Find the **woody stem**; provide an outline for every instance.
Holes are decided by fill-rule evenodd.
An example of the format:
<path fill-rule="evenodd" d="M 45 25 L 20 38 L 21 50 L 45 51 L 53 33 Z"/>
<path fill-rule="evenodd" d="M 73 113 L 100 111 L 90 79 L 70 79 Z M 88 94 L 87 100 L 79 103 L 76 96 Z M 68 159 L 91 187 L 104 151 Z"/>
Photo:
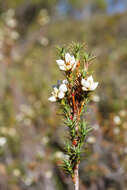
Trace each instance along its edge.
<path fill-rule="evenodd" d="M 79 190 L 79 174 L 78 167 L 79 169 L 79 164 L 76 164 L 74 171 L 74 180 L 75 178 L 74 183 L 75 190 Z"/>
<path fill-rule="evenodd" d="M 74 184 L 75 190 L 79 190 L 79 162 L 75 164 L 74 171 Z M 78 135 L 78 129 L 79 131 L 78 126 L 80 118 L 80 114 L 78 109 L 77 111 L 77 115 L 76 113 L 77 121 L 77 127 L 76 125 L 77 137 Z M 76 146 L 77 146 L 77 145 L 76 144 Z"/>

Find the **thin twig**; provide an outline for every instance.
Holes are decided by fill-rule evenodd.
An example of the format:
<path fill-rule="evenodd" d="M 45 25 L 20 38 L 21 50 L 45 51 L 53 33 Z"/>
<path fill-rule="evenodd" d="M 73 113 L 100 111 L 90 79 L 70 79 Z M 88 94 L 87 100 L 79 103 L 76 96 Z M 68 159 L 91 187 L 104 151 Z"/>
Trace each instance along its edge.
<path fill-rule="evenodd" d="M 79 170 L 79 165 L 78 163 L 75 167 L 74 172 L 74 184 L 75 190 L 79 190 L 79 173 L 78 168 Z"/>

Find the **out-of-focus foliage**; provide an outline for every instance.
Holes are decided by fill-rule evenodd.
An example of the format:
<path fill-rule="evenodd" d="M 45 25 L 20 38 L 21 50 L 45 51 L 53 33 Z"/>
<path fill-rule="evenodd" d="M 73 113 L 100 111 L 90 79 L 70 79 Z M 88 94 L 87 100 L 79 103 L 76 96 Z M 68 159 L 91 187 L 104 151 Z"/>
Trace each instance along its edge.
<path fill-rule="evenodd" d="M 97 7 L 95 8 L 105 9 L 107 4 L 106 0 L 88 0 L 90 1 L 86 0 L 69 0 L 70 4 L 76 8 L 84 8 L 82 7 L 86 5 L 87 6 L 89 4 L 94 4 L 92 5 Z"/>
<path fill-rule="evenodd" d="M 50 94 L 49 86 L 57 81 L 60 74 L 55 63 L 56 55 L 55 47 L 58 45 L 65 45 L 73 41 L 78 41 L 86 44 L 86 47 L 92 54 L 97 56 L 95 63 L 90 67 L 95 69 L 96 79 L 100 84 L 96 95 L 92 97 L 92 101 L 89 107 L 87 117 L 91 126 L 93 131 L 87 140 L 87 146 L 83 155 L 83 160 L 80 166 L 81 185 L 81 189 L 124 190 L 127 188 L 127 109 L 127 76 L 126 72 L 127 68 L 127 26 L 126 24 L 127 16 L 126 12 L 119 14 L 107 15 L 103 12 L 92 9 L 94 17 L 88 13 L 88 17 L 83 16 L 81 20 L 76 20 L 69 16 L 61 18 L 60 12 L 55 9 L 56 4 L 52 1 L 44 1 L 49 6 L 44 6 L 43 1 L 29 1 L 31 5 L 35 4 L 39 6 L 34 17 L 34 9 L 26 5 L 26 1 L 12 1 L 6 0 L 1 2 L 0 31 L 0 129 L 0 190 L 8 190 L 31 190 L 35 189 L 39 190 L 72 189 L 68 176 L 63 175 L 61 168 L 59 167 L 61 158 L 64 158 L 63 150 L 66 131 L 57 116 L 56 107 L 48 102 L 48 98 Z M 74 12 L 80 8 L 75 5 Z M 86 0 L 84 6 L 87 7 L 87 2 Z M 92 6 L 95 7 L 95 0 Z M 15 11 L 11 8 L 15 6 Z"/>
<path fill-rule="evenodd" d="M 10 0 L 6 0 L 6 5 L 9 7 L 13 7 L 14 8 L 18 6 L 22 5 L 26 3 L 29 4 L 33 4 L 38 5 L 36 4 L 41 4 L 48 7 L 53 5 L 53 7 L 58 0 L 28 0 L 27 2 L 24 0 L 12 0 L 14 1 Z M 4 3 L 3 4 L 4 6 Z"/>

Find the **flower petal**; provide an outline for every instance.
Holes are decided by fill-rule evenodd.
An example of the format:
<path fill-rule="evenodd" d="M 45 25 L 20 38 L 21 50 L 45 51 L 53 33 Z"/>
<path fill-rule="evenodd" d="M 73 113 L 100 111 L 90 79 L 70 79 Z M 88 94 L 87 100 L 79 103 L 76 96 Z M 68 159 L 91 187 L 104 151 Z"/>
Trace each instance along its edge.
<path fill-rule="evenodd" d="M 54 93 L 57 94 L 58 92 L 58 88 L 55 87 L 53 90 L 54 90 L 53 93 L 54 95 Z"/>
<path fill-rule="evenodd" d="M 77 63 L 74 63 L 73 66 L 72 71 L 75 70 Z"/>
<path fill-rule="evenodd" d="M 74 56 L 71 56 L 71 61 L 70 59 L 71 64 L 75 64 L 76 63 L 75 58 Z"/>
<path fill-rule="evenodd" d="M 63 93 L 65 92 L 60 91 L 58 94 L 58 98 L 61 99 L 63 98 L 65 94 Z"/>
<path fill-rule="evenodd" d="M 96 82 L 92 84 L 90 90 L 92 90 L 92 91 L 96 89 L 98 85 L 98 82 Z"/>
<path fill-rule="evenodd" d="M 82 89 L 84 91 L 88 91 L 88 89 L 87 88 L 83 86 Z"/>
<path fill-rule="evenodd" d="M 56 97 L 54 96 L 52 96 L 47 99 L 52 102 L 56 102 Z"/>
<path fill-rule="evenodd" d="M 70 62 L 71 56 L 69 53 L 66 53 L 65 56 L 65 60 L 67 63 Z"/>
<path fill-rule="evenodd" d="M 67 86 L 65 84 L 61 84 L 59 88 L 60 91 L 65 92 L 67 91 Z"/>
<path fill-rule="evenodd" d="M 65 66 L 59 66 L 60 70 L 65 71 L 66 70 Z"/>
<path fill-rule="evenodd" d="M 86 80 L 84 79 L 82 79 L 81 82 L 82 85 L 84 86 Z"/>
<path fill-rule="evenodd" d="M 88 77 L 87 80 L 88 81 L 92 83 L 94 82 L 93 79 L 92 75 Z"/>
<path fill-rule="evenodd" d="M 60 66 L 64 65 L 64 60 L 59 59 L 61 60 L 56 60 L 56 63 Z"/>
<path fill-rule="evenodd" d="M 89 81 L 85 80 L 84 83 L 84 85 L 83 86 L 87 88 L 90 88 L 91 85 Z"/>
<path fill-rule="evenodd" d="M 61 82 L 64 84 L 68 84 L 68 80 L 66 79 Z"/>

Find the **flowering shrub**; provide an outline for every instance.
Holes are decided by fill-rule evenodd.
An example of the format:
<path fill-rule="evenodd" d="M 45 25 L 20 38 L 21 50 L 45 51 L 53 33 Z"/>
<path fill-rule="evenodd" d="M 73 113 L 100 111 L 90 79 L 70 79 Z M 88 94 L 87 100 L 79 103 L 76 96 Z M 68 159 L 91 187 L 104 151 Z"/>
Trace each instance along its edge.
<path fill-rule="evenodd" d="M 65 171 L 71 174 L 73 181 L 75 185 L 75 189 L 77 190 L 79 189 L 78 172 L 78 168 L 80 161 L 81 149 L 87 136 L 89 131 L 91 130 L 87 125 L 87 124 L 83 119 L 82 115 L 86 109 L 87 104 L 89 101 L 91 92 L 95 90 L 98 86 L 98 82 L 94 82 L 92 75 L 89 74 L 88 68 L 93 58 L 85 52 L 83 46 L 79 44 L 73 44 L 71 48 L 70 53 L 68 53 L 69 50 L 64 48 L 60 48 L 58 49 L 58 53 L 60 57 L 60 59 L 56 61 L 59 67 L 59 69 L 63 71 L 66 79 L 63 81 L 58 81 L 57 85 L 53 86 L 53 90 L 52 95 L 49 99 L 49 101 L 59 103 L 62 113 L 64 117 L 64 122 L 65 124 L 69 129 L 70 134 L 67 142 L 65 151 L 68 156 L 63 165 Z"/>

